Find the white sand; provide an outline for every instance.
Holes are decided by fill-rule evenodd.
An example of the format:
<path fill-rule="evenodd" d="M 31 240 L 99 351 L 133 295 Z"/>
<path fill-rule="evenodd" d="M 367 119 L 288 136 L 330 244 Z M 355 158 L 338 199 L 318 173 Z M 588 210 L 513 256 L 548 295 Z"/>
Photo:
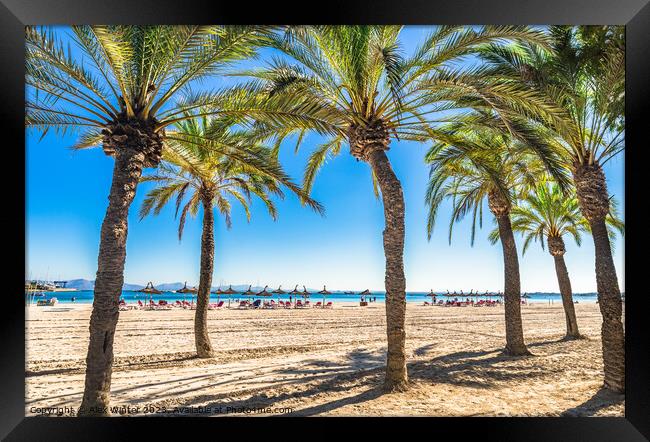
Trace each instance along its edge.
<path fill-rule="evenodd" d="M 624 415 L 624 397 L 601 390 L 602 378 L 600 331 L 601 318 L 597 304 L 576 304 L 580 331 L 590 339 L 562 342 L 565 326 L 562 305 L 533 304 L 522 308 L 525 336 L 534 357 L 510 358 L 499 354 L 505 342 L 503 307 L 426 307 L 409 303 L 407 313 L 407 349 L 411 387 L 406 393 L 380 394 L 385 356 L 385 328 L 384 305 L 379 303 L 364 307 L 340 302 L 331 310 L 229 310 L 209 311 L 209 329 L 217 357 L 211 360 L 194 359 L 193 310 L 121 312 L 115 340 L 115 360 L 112 381 L 112 405 L 131 406 L 131 414 L 143 414 L 153 410 L 168 413 L 223 415 L 235 411 L 246 414 L 352 415 L 509 416 Z M 55 307 L 29 307 L 27 314 L 26 414 L 31 415 L 39 413 L 34 407 L 70 407 L 63 415 L 81 405 L 90 305 L 59 305 Z M 248 409 L 263 408 L 263 413 L 243 413 Z"/>

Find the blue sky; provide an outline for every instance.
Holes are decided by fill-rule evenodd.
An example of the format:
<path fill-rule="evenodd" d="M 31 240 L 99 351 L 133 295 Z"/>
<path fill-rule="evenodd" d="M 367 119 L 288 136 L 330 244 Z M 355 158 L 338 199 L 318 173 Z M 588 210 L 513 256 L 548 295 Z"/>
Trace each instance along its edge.
<path fill-rule="evenodd" d="M 252 206 L 252 221 L 247 223 L 243 210 L 234 204 L 232 228 L 228 231 L 222 218 L 216 217 L 215 234 L 216 252 L 213 284 L 250 284 L 291 287 L 296 284 L 317 287 L 327 284 L 329 290 L 360 289 L 383 290 L 384 262 L 381 237 L 384 223 L 382 205 L 373 194 L 369 165 L 354 160 L 344 148 L 342 154 L 329 160 L 316 179 L 312 195 L 326 207 L 324 218 L 304 207 L 291 195 L 278 202 L 279 219 L 274 222 L 258 200 Z M 100 227 L 107 205 L 113 162 L 100 148 L 76 152 L 68 149 L 76 137 L 49 134 L 39 141 L 40 134 L 28 132 L 26 147 L 26 278 L 95 278 Z M 451 206 L 446 202 L 440 209 L 437 227 L 430 242 L 426 239 L 424 195 L 428 172 L 422 161 L 427 146 L 412 142 L 393 142 L 388 155 L 404 188 L 406 207 L 405 267 L 408 291 L 446 290 L 503 290 L 503 270 L 500 244 L 492 245 L 486 239 L 493 225 L 491 217 L 487 215 L 482 230 L 478 231 L 475 246 L 470 246 L 470 220 L 455 226 L 451 247 L 446 238 Z M 178 241 L 173 206 L 167 207 L 157 216 L 139 220 L 136 212 L 152 184 L 146 183 L 139 186 L 130 214 L 125 281 L 132 283 L 188 281 L 191 285 L 198 283 L 201 227 L 201 215 L 187 221 L 182 242 Z M 522 291 L 558 291 L 553 261 L 548 252 L 533 244 L 520 260 Z M 575 292 L 595 292 L 593 243 L 587 235 L 579 248 L 568 239 L 565 258 Z M 293 151 L 295 140 L 285 140 L 280 159 L 287 172 L 299 183 L 311 147 L 319 143 L 320 137 L 312 135 L 305 138 L 302 150 L 296 155 Z M 609 191 L 618 201 L 623 212 L 624 156 L 620 155 L 605 165 Z M 408 53 L 431 28 L 407 27 L 400 37 Z M 623 290 L 623 238 L 616 238 L 614 254 L 620 283 Z M 208 87 L 217 87 L 225 83 L 216 78 Z M 517 235 L 520 251 L 522 241 Z"/>

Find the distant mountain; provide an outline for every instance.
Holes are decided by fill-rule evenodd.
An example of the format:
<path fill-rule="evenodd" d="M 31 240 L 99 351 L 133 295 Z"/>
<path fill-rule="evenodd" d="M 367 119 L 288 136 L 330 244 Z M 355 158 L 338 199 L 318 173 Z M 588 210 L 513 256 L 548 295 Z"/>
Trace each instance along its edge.
<path fill-rule="evenodd" d="M 142 285 L 125 283 L 123 285 L 123 290 L 130 291 L 140 290 L 141 289 L 145 287 Z"/>
<path fill-rule="evenodd" d="M 79 290 L 90 290 L 94 289 L 94 281 L 92 280 L 80 279 L 75 279 L 73 280 L 68 280 L 65 286 L 67 288 L 73 288 Z"/>
<path fill-rule="evenodd" d="M 181 289 L 184 287 L 185 283 L 181 282 L 174 282 L 172 283 L 154 284 L 154 287 L 159 290 L 164 291 L 173 291 Z M 193 285 L 188 283 L 188 287 L 193 287 Z"/>
<path fill-rule="evenodd" d="M 94 290 L 95 280 L 77 279 L 73 280 L 68 280 L 66 284 L 66 288 L 73 288 L 79 290 Z M 123 290 L 138 290 L 143 288 L 144 286 L 136 284 L 131 284 L 125 283 L 123 286 Z"/>

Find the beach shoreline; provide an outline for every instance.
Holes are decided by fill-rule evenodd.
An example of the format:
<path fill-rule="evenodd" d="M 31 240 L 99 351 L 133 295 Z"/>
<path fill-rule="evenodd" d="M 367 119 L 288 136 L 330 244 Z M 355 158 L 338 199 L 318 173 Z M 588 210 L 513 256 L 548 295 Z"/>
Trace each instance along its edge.
<path fill-rule="evenodd" d="M 336 303 L 333 309 L 249 310 L 231 309 L 208 311 L 208 325 L 215 352 L 214 359 L 197 359 L 194 354 L 193 310 L 121 311 L 115 338 L 112 395 L 113 414 L 135 415 L 154 414 L 219 416 L 224 415 L 347 415 L 510 416 L 623 416 L 624 397 L 601 390 L 602 364 L 600 345 L 600 314 L 596 304 L 576 304 L 580 329 L 588 340 L 562 341 L 565 328 L 562 306 L 540 304 L 521 306 L 526 340 L 535 357 L 511 358 L 501 353 L 504 342 L 503 307 L 430 307 L 407 304 L 407 352 L 411 389 L 406 393 L 380 394 L 385 360 L 385 306 L 379 303 L 363 307 L 347 303 Z M 26 307 L 26 415 L 73 415 L 80 403 L 83 387 L 90 304 L 70 304 L 51 307 Z"/>

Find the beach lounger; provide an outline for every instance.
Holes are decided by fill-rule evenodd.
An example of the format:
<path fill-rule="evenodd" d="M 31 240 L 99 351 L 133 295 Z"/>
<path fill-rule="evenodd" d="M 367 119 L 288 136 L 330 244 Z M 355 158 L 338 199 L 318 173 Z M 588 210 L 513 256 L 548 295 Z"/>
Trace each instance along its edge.
<path fill-rule="evenodd" d="M 315 308 L 319 308 L 323 307 L 322 302 L 318 301 L 320 302 L 318 302 L 312 307 Z"/>
<path fill-rule="evenodd" d="M 327 304 L 322 307 L 324 308 L 333 308 L 333 304 L 330 300 L 328 303 L 327 301 Z"/>
<path fill-rule="evenodd" d="M 304 306 L 300 300 L 296 301 L 296 308 L 303 308 Z"/>
<path fill-rule="evenodd" d="M 261 300 L 259 299 L 255 301 L 251 304 L 252 309 L 253 308 L 259 308 L 261 304 Z"/>

